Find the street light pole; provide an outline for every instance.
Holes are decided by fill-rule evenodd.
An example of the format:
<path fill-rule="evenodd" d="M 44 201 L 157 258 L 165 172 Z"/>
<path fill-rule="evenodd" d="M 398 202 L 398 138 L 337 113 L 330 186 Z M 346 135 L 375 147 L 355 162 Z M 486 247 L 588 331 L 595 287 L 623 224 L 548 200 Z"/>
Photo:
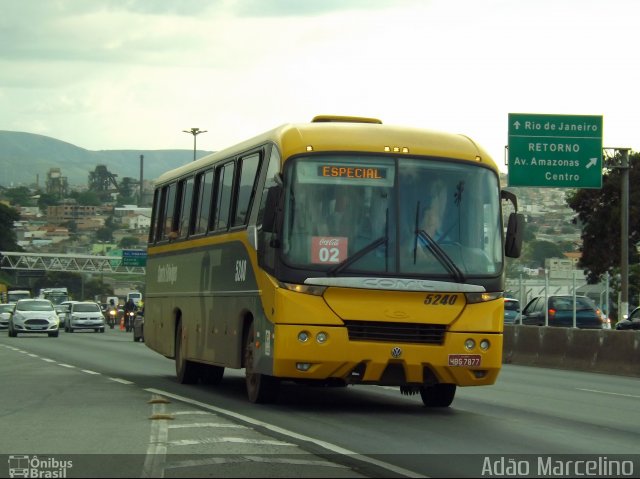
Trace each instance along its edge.
<path fill-rule="evenodd" d="M 197 160 L 196 159 L 196 138 L 198 134 L 204 133 L 208 132 L 205 130 L 201 130 L 198 128 L 192 128 L 189 130 L 183 130 L 183 132 L 192 134 L 194 139 L 194 146 L 193 161 Z"/>

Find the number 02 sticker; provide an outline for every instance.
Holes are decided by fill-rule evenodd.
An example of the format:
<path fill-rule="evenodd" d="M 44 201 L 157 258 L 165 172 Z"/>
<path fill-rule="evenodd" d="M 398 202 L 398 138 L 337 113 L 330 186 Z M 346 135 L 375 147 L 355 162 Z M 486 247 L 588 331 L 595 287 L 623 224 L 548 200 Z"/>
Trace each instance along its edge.
<path fill-rule="evenodd" d="M 317 264 L 337 264 L 343 261 L 347 258 L 348 248 L 348 237 L 335 237 L 315 236 L 311 238 L 311 262 Z"/>

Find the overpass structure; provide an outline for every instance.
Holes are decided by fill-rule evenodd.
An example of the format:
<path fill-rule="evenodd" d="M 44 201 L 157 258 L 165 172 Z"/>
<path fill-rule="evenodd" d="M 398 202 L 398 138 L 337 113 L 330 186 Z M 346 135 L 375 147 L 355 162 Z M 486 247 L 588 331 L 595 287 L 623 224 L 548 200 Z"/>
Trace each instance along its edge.
<path fill-rule="evenodd" d="M 143 275 L 147 272 L 145 266 L 137 266 L 125 265 L 122 257 L 114 256 L 81 255 L 69 254 L 48 254 L 0 251 L 0 269 L 6 269 L 28 271 L 46 271 L 92 273 L 127 274 L 138 274 Z"/>

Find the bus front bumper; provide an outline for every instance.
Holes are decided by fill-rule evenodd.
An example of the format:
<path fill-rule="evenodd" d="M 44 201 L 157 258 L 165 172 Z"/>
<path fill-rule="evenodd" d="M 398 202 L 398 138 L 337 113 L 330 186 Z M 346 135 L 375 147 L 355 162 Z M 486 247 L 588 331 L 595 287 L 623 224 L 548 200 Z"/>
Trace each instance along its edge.
<path fill-rule="evenodd" d="M 502 362 L 502 334 L 458 332 L 446 332 L 442 344 L 428 344 L 402 343 L 350 340 L 346 327 L 299 325 L 276 325 L 273 338 L 273 374 L 277 377 L 297 380 L 336 381 L 351 384 L 355 383 L 397 386 L 442 383 L 451 383 L 460 386 L 489 385 L 496 381 Z M 323 343 L 317 340 L 322 337 L 323 332 L 326 339 Z M 483 350 L 480 343 L 488 347 Z M 476 345 L 469 349 L 472 342 Z"/>

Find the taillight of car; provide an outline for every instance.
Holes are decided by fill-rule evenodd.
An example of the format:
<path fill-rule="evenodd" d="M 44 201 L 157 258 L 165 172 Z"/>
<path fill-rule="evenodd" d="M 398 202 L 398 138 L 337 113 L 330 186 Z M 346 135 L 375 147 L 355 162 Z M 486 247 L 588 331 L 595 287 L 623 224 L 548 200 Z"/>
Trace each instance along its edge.
<path fill-rule="evenodd" d="M 553 319 L 555 316 L 556 310 L 552 308 L 549 308 L 548 312 L 548 316 L 549 320 Z"/>

